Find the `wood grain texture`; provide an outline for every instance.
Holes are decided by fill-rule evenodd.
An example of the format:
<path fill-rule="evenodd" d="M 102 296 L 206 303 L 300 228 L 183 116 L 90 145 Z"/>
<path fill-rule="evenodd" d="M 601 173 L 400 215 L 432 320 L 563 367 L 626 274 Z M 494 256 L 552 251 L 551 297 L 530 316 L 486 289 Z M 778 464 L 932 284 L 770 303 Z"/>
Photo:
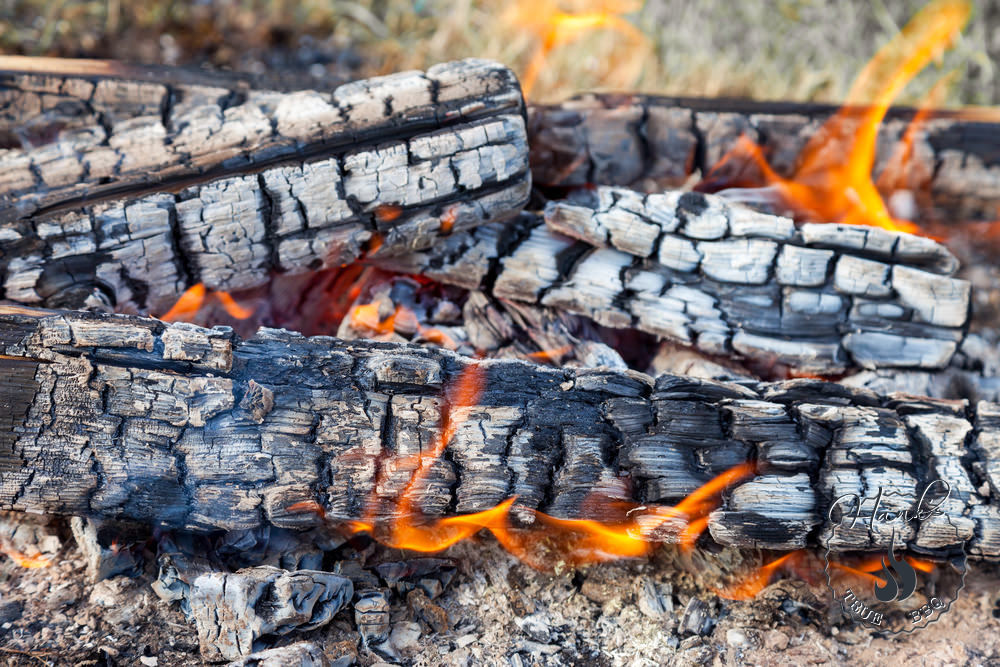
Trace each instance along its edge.
<path fill-rule="evenodd" d="M 789 219 L 757 213 L 714 196 L 670 191 L 646 196 L 620 187 L 578 192 L 573 199 L 548 203 L 543 217 L 524 215 L 512 226 L 489 225 L 446 239 L 427 251 L 386 259 L 384 265 L 404 272 L 425 274 L 439 281 L 485 291 L 502 298 L 563 309 L 587 315 L 604 326 L 636 328 L 696 347 L 706 353 L 774 360 L 808 372 L 831 374 L 853 367 L 892 367 L 938 369 L 947 366 L 965 335 L 969 317 L 970 285 L 951 276 L 958 262 L 944 247 L 930 239 L 868 227 L 808 224 L 797 229 Z"/>
<path fill-rule="evenodd" d="M 496 115 L 524 116 L 524 105 L 517 80 L 510 70 L 493 62 L 471 59 L 434 66 L 425 72 L 413 71 L 347 83 L 331 91 L 304 90 L 285 93 L 219 85 L 174 83 L 169 69 L 145 78 L 118 78 L 99 71 L 92 76 L 0 71 L 0 135 L 7 137 L 0 153 L 0 222 L 53 208 L 154 188 L 177 187 L 193 180 L 216 179 L 286 161 L 327 156 L 392 140 L 401 140 Z"/>
<path fill-rule="evenodd" d="M 443 398 L 468 366 L 478 364 L 486 384 L 477 406 L 461 408 L 461 421 L 445 452 L 413 486 L 414 505 L 430 517 L 479 511 L 517 494 L 516 518 L 530 522 L 535 507 L 560 517 L 578 517 L 591 493 L 648 503 L 674 503 L 714 475 L 749 458 L 758 461 L 758 476 L 735 487 L 711 518 L 710 533 L 721 544 L 787 549 L 827 542 L 837 549 L 884 548 L 884 535 L 860 529 L 832 534 L 825 510 L 838 495 L 881 487 L 910 499 L 936 478 L 948 480 L 953 490 L 947 525 L 930 519 L 905 536 L 912 548 L 937 554 L 969 540 L 970 553 L 983 558 L 1000 558 L 1000 509 L 995 505 L 1000 479 L 1000 406 L 876 394 L 816 380 L 734 384 L 666 375 L 654 379 L 633 371 L 553 369 L 511 360 L 473 361 L 439 349 L 305 337 L 268 329 L 243 342 L 227 331 L 132 317 L 60 313 L 42 316 L 5 311 L 0 317 L 4 355 L 36 360 L 34 374 L 7 384 L 24 409 L 3 419 L 9 448 L 2 455 L 0 502 L 3 508 L 135 520 L 196 531 L 241 530 L 267 524 L 294 529 L 314 527 L 320 519 L 297 503 L 318 502 L 330 520 L 358 519 L 376 497 L 381 520 L 394 515 L 396 499 L 412 478 L 416 454 L 430 447 L 441 420 Z"/>
<path fill-rule="evenodd" d="M 532 106 L 528 113 L 532 168 L 536 184 L 556 186 L 623 185 L 651 192 L 684 183 L 695 171 L 705 174 L 729 151 L 742 133 L 762 145 L 771 165 L 781 174 L 789 176 L 804 145 L 837 108 L 825 105 L 716 99 L 678 98 L 622 94 L 586 94 L 558 105 Z M 935 112 L 916 130 L 907 167 L 893 178 L 893 189 L 913 192 L 921 219 L 949 220 L 994 220 L 1000 199 L 1000 130 L 997 123 L 965 119 L 959 113 Z M 874 174 L 878 176 L 893 155 L 902 148 L 901 139 L 915 111 L 891 108 L 878 136 Z"/>
<path fill-rule="evenodd" d="M 83 166 L 65 179 L 70 186 L 89 188 L 88 177 L 129 188 L 132 180 L 146 187 L 162 180 L 152 163 L 128 164 L 139 155 L 185 173 L 197 173 L 189 151 L 202 151 L 223 169 L 206 172 L 206 180 L 175 191 L 106 199 L 97 203 L 0 222 L 0 278 L 6 300 L 78 308 L 100 299 L 126 312 L 165 312 L 187 288 L 199 281 L 211 289 L 230 291 L 264 284 L 274 272 L 303 272 L 350 262 L 364 253 L 385 254 L 427 247 L 439 235 L 509 218 L 526 203 L 530 186 L 522 102 L 516 80 L 507 69 L 482 61 L 463 61 L 413 73 L 347 84 L 328 96 L 309 91 L 266 101 L 248 101 L 259 128 L 251 132 L 242 115 L 217 127 L 195 118 L 167 123 L 182 134 L 159 136 L 171 150 L 157 154 L 157 140 L 143 138 L 139 154 L 133 146 L 109 161 L 118 171 L 110 175 Z M 4 210 L 25 212 L 21 203 L 56 192 L 62 204 L 78 195 L 33 181 L 25 181 Z M 19 158 L 14 151 L 0 159 L 28 160 L 28 174 L 44 173 L 28 152 Z M 74 148 L 65 159 L 74 164 L 94 151 Z M 37 150 L 64 150 L 65 140 Z M 138 118 L 143 129 L 162 119 Z M 283 148 L 267 149 L 267 140 Z M 314 147 L 319 154 L 303 160 Z M 198 134 L 181 141 L 183 132 Z M 245 174 L 248 164 L 259 171 Z"/>

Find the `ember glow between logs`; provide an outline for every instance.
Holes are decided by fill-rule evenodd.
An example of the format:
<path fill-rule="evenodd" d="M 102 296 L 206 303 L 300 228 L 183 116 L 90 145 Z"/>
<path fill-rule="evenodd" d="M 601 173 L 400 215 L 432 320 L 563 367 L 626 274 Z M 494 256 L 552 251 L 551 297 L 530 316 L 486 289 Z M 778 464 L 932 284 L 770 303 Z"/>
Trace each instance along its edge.
<path fill-rule="evenodd" d="M 971 4 L 965 1 L 937 0 L 916 14 L 898 35 L 879 51 L 857 78 L 842 109 L 825 123 L 803 149 L 794 173 L 788 178 L 782 177 L 770 166 L 760 146 L 743 135 L 732 151 L 715 166 L 700 186 L 702 190 L 718 190 L 720 185 L 720 173 L 736 170 L 743 181 L 732 182 L 732 176 L 722 175 L 721 180 L 738 187 L 767 187 L 766 197 L 772 196 L 798 216 L 811 221 L 868 225 L 919 234 L 920 228 L 912 222 L 892 217 L 872 177 L 878 129 L 891 103 L 911 79 L 931 61 L 952 45 L 970 16 Z M 916 130 L 925 117 L 924 113 L 917 115 L 907 133 L 910 147 Z M 910 156 L 902 155 L 894 169 L 899 169 Z M 752 165 L 760 174 L 747 174 L 744 167 Z M 930 97 L 940 96 L 940 90 Z"/>

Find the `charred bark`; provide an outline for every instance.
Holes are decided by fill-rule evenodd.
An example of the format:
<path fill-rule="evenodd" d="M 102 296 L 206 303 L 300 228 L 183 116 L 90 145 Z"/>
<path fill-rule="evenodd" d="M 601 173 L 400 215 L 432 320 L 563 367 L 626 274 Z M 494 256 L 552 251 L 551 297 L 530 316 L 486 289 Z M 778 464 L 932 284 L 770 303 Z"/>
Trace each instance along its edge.
<path fill-rule="evenodd" d="M 534 106 L 529 110 L 529 131 L 533 176 L 537 184 L 550 186 L 623 185 L 649 191 L 681 185 L 697 170 L 704 176 L 734 145 L 741 133 L 760 143 L 772 166 L 783 175 L 789 176 L 803 147 L 837 108 L 826 105 L 610 94 L 588 94 L 558 105 Z M 999 124 L 962 117 L 961 113 L 934 112 L 918 126 L 905 168 L 892 176 L 892 190 L 906 190 L 914 194 L 921 219 L 948 220 L 994 220 L 1000 199 L 997 172 L 1000 168 Z M 892 108 L 880 129 L 874 173 L 878 177 L 894 154 L 903 149 L 902 138 L 915 113 L 913 109 Z"/>
<path fill-rule="evenodd" d="M 376 499 L 381 520 L 394 516 L 396 500 L 419 465 L 413 456 L 430 448 L 440 424 L 446 391 L 466 369 L 477 364 L 485 385 L 477 406 L 460 408 L 462 419 L 444 453 L 412 487 L 414 505 L 429 516 L 481 511 L 517 494 L 516 518 L 530 522 L 533 508 L 558 516 L 601 519 L 582 502 L 593 493 L 647 503 L 673 503 L 715 475 L 745 460 L 756 459 L 758 476 L 735 487 L 711 518 L 710 533 L 721 544 L 787 549 L 824 542 L 839 550 L 884 548 L 884 534 L 871 532 L 863 520 L 854 530 L 833 532 L 826 513 L 833 499 L 847 494 L 872 495 L 879 486 L 901 503 L 913 503 L 931 481 L 946 480 L 953 490 L 945 514 L 912 527 L 905 537 L 912 548 L 934 554 L 969 541 L 969 552 L 981 558 L 1000 557 L 1000 405 L 887 396 L 813 380 L 734 384 L 666 375 L 656 379 L 632 371 L 553 369 L 510 360 L 473 361 L 442 350 L 301 336 L 269 329 L 244 342 L 228 331 L 128 317 L 6 309 L 0 317 L 1 364 L 6 372 L 0 440 L 0 506 L 17 510 L 135 520 L 196 531 L 239 530 L 267 524 L 290 528 L 314 527 L 321 519 L 299 503 L 319 503 L 329 520 L 358 519 Z"/>
<path fill-rule="evenodd" d="M 93 106 L 105 98 L 150 96 L 156 116 L 116 117 L 109 132 L 98 125 L 77 144 L 65 137 L 54 144 L 0 153 L 1 208 L 9 218 L 0 224 L 0 275 L 5 299 L 26 303 L 80 307 L 95 294 L 124 311 L 165 312 L 185 289 L 198 281 L 221 291 L 262 285 L 272 272 L 298 272 L 350 262 L 366 251 L 384 254 L 429 246 L 438 235 L 513 216 L 527 202 L 529 179 L 522 97 L 512 72 L 492 63 L 472 60 L 433 67 L 426 73 L 408 73 L 348 84 L 327 95 L 308 91 L 284 96 L 265 92 L 227 108 L 227 98 L 173 100 L 163 86 L 141 94 L 121 82 L 102 80 L 80 93 Z M 14 76 L 21 87 L 35 86 L 41 98 L 68 85 L 65 81 Z M 37 212 L 57 205 L 59 209 L 42 215 Z"/>
<path fill-rule="evenodd" d="M 970 285 L 951 276 L 958 262 L 944 247 L 930 239 L 868 227 L 807 224 L 797 230 L 790 219 L 756 213 L 712 195 L 672 192 L 644 196 L 626 189 L 600 188 L 567 201 L 549 203 L 543 218 L 524 214 L 513 226 L 490 225 L 446 239 L 427 251 L 385 260 L 386 266 L 517 301 L 565 309 L 588 316 L 608 327 L 631 327 L 691 345 L 704 352 L 778 361 L 808 372 L 831 374 L 856 366 L 939 369 L 947 366 L 964 337 L 969 318 Z"/>

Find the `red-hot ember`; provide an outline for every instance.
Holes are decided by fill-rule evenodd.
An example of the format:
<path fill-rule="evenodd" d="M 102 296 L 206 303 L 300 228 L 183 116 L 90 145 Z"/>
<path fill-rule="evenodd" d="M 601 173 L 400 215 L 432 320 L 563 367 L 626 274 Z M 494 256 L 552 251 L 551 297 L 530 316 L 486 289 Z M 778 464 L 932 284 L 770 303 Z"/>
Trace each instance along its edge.
<path fill-rule="evenodd" d="M 740 138 L 736 146 L 709 174 L 699 189 L 718 189 L 720 179 L 736 186 L 755 187 L 766 185 L 772 194 L 799 217 L 813 221 L 871 225 L 899 231 L 920 232 L 913 222 L 892 217 L 872 178 L 878 128 L 891 103 L 913 76 L 952 44 L 970 16 L 971 4 L 963 0 L 936 0 L 916 14 L 900 33 L 877 53 L 855 81 L 844 107 L 824 124 L 803 149 L 794 173 L 788 179 L 775 172 L 763 154 L 761 147 L 745 136 Z M 746 165 L 756 166 L 758 173 L 747 173 Z M 914 128 L 908 140 L 912 147 Z M 739 174 L 735 180 L 726 172 Z M 924 115 L 918 115 L 917 124 L 923 120 Z"/>

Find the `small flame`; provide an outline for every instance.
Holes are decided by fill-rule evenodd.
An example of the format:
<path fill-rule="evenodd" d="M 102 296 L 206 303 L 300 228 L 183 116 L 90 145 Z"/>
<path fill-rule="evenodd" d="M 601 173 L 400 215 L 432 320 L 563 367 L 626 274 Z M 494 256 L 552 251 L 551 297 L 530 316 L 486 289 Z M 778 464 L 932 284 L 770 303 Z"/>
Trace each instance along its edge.
<path fill-rule="evenodd" d="M 216 299 L 226 312 L 232 317 L 239 320 L 244 320 L 253 315 L 253 310 L 239 305 L 229 293 L 224 291 L 209 291 L 203 283 L 197 283 L 186 290 L 172 307 L 163 315 L 159 318 L 165 322 L 190 321 L 196 316 L 209 297 Z"/>
<path fill-rule="evenodd" d="M 575 3 L 575 11 L 563 11 L 555 0 L 518 0 L 505 15 L 506 21 L 533 35 L 538 42 L 532 57 L 521 78 L 521 86 L 525 96 L 530 95 L 549 55 L 554 49 L 573 41 L 589 30 L 610 29 L 625 36 L 628 46 L 633 48 L 646 44 L 646 38 L 636 27 L 624 19 L 623 15 L 638 11 L 642 4 L 636 0 L 615 2 L 606 0 L 587 0 Z"/>
<path fill-rule="evenodd" d="M 753 599 L 770 583 L 771 579 L 780 569 L 799 567 L 806 554 L 803 550 L 791 552 L 772 561 L 755 570 L 748 576 L 738 583 L 723 589 L 715 590 L 720 597 L 732 600 L 746 600 Z"/>
<path fill-rule="evenodd" d="M 867 557 L 857 562 L 850 564 L 834 562 L 829 563 L 831 567 L 848 575 L 853 576 L 863 581 L 877 585 L 882 585 L 886 583 L 882 578 L 873 573 L 881 571 L 884 567 L 881 554 Z M 933 562 L 906 555 L 903 559 L 917 570 L 926 573 L 933 572 L 936 566 Z"/>
<path fill-rule="evenodd" d="M 458 348 L 458 343 L 446 333 L 437 328 L 422 325 L 413 311 L 401 305 L 397 305 L 393 313 L 382 320 L 379 314 L 379 307 L 377 303 L 355 305 L 350 312 L 350 322 L 352 326 L 369 330 L 377 335 L 386 335 L 394 333 L 397 325 L 403 323 L 409 325 L 411 330 L 415 329 L 425 340 L 445 348 L 454 350 Z"/>
<path fill-rule="evenodd" d="M 447 208 L 440 218 L 440 231 L 445 234 L 449 234 L 452 230 L 457 217 L 457 206 L 454 205 Z"/>
<path fill-rule="evenodd" d="M 567 344 L 557 348 L 545 349 L 529 353 L 523 355 L 526 359 L 544 363 L 556 364 L 558 359 L 572 351 L 573 345 Z"/>
<path fill-rule="evenodd" d="M 710 189 L 718 179 L 713 176 L 733 162 L 756 165 L 769 191 L 803 218 L 824 222 L 871 225 L 899 231 L 916 232 L 920 229 L 910 221 L 892 218 L 871 177 L 878 129 L 891 103 L 913 76 L 953 43 L 971 14 L 971 4 L 963 0 L 935 0 L 915 15 L 897 36 L 882 48 L 863 70 L 855 82 L 842 109 L 825 123 L 804 148 L 792 177 L 787 179 L 777 174 L 765 159 L 760 147 L 744 135 L 729 154 L 712 170 L 700 189 Z"/>
<path fill-rule="evenodd" d="M 45 556 L 39 552 L 31 555 L 24 554 L 8 546 L 0 546 L 0 552 L 12 559 L 18 566 L 27 569 L 37 569 L 50 567 L 53 564 L 51 558 Z"/>
<path fill-rule="evenodd" d="M 386 527 L 377 525 L 378 502 L 370 502 L 364 519 L 340 523 L 341 528 L 349 533 L 368 532 L 376 540 L 390 547 L 425 552 L 440 551 L 485 529 L 489 530 L 507 550 L 532 567 L 544 570 L 623 558 L 633 558 L 649 555 L 659 542 L 678 538 L 680 525 L 685 529 L 685 543 L 691 545 L 708 526 L 707 515 L 718 505 L 717 498 L 723 490 L 754 473 L 756 467 L 749 462 L 730 469 L 698 488 L 676 506 L 637 506 L 626 503 L 609 503 L 611 509 L 621 511 L 617 522 L 559 518 L 525 508 L 520 509 L 534 514 L 535 522 L 526 527 L 513 526 L 509 517 L 517 497 L 512 497 L 485 511 L 427 521 L 414 506 L 414 492 L 469 415 L 470 409 L 478 405 L 485 388 L 485 367 L 477 363 L 468 365 L 447 390 L 441 412 L 441 426 L 432 446 L 418 454 L 393 461 L 395 469 L 416 468 L 398 499 L 394 513 L 396 518 Z M 307 511 L 326 519 L 324 508 L 314 501 L 305 501 L 288 506 L 289 511 Z M 384 483 L 389 466 L 382 466 L 376 488 Z M 674 529 L 664 531 L 664 525 Z"/>

